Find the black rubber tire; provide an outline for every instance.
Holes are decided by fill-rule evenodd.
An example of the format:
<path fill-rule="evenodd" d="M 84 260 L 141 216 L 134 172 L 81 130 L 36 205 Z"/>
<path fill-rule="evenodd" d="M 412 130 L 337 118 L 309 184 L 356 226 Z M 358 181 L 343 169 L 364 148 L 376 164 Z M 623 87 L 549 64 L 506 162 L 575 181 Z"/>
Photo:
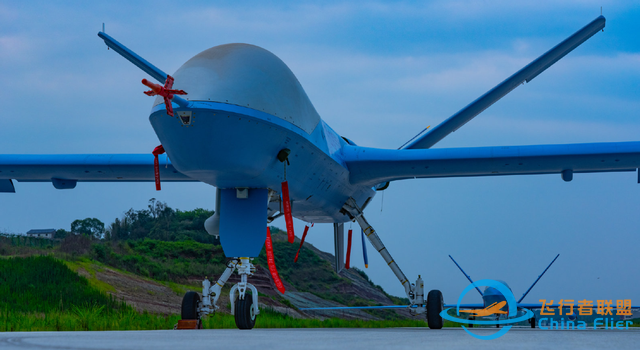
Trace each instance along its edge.
<path fill-rule="evenodd" d="M 428 293 L 427 300 L 427 319 L 428 325 L 430 329 L 441 329 L 443 326 L 443 320 L 440 314 L 444 308 L 444 303 L 442 293 L 438 290 L 432 290 Z"/>
<path fill-rule="evenodd" d="M 199 318 L 198 312 L 197 310 L 198 304 L 201 300 L 199 295 L 197 292 L 189 291 L 184 296 L 182 301 L 181 312 L 181 316 L 182 320 L 198 320 Z"/>
<path fill-rule="evenodd" d="M 236 325 L 238 329 L 250 329 L 254 328 L 256 319 L 256 315 L 253 315 L 252 308 L 253 310 L 253 299 L 252 294 L 246 293 L 244 299 L 240 299 L 236 298 L 235 305 L 234 316 Z"/>

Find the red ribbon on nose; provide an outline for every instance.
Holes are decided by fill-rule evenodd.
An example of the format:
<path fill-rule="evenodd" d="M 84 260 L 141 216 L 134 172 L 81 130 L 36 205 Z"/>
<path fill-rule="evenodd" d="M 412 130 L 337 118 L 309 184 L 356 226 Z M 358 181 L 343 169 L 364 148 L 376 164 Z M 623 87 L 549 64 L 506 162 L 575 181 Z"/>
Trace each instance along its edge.
<path fill-rule="evenodd" d="M 161 190 L 160 179 L 159 162 L 158 157 L 161 153 L 162 154 L 166 152 L 161 144 L 154 149 L 152 153 L 154 156 L 154 170 L 155 178 L 156 190 L 159 191 Z"/>
<path fill-rule="evenodd" d="M 282 190 L 282 200 L 285 219 L 288 238 L 289 243 L 294 243 L 294 230 L 292 217 L 291 210 L 291 205 L 289 195 L 288 181 L 281 182 Z"/>
<path fill-rule="evenodd" d="M 154 96 L 158 95 L 163 97 L 166 108 L 167 114 L 173 117 L 174 115 L 171 100 L 175 95 L 186 95 L 187 93 L 183 90 L 178 90 L 172 89 L 174 81 L 174 78 L 167 74 L 167 77 L 164 86 L 157 84 L 151 82 L 146 79 L 142 79 L 142 84 L 152 89 L 143 93 L 149 96 Z"/>

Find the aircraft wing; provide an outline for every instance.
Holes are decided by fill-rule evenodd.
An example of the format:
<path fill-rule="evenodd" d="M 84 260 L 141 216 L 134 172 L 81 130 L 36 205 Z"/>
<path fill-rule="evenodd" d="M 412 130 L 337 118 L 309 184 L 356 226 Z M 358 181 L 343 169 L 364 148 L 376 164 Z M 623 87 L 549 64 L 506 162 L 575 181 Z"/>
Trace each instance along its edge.
<path fill-rule="evenodd" d="M 543 304 L 521 303 L 516 304 L 519 308 L 534 309 L 542 309 Z M 551 304 L 553 305 L 545 304 L 545 308 L 549 308 L 555 310 L 559 308 L 568 309 L 571 307 L 567 305 Z M 587 306 L 583 306 L 583 308 L 587 308 L 596 309 L 598 308 L 597 304 L 595 305 Z M 633 305 L 628 308 L 633 310 L 640 309 L 639 305 L 633 306 Z M 577 311 L 579 307 L 576 301 L 572 308 Z M 614 302 L 611 306 L 610 304 L 612 310 L 618 310 Z"/>
<path fill-rule="evenodd" d="M 391 309 L 410 308 L 412 305 L 391 305 L 387 306 L 363 306 L 341 307 L 326 307 L 304 308 L 300 308 L 300 310 L 305 311 L 328 310 L 337 310 L 360 309 Z M 482 304 L 460 304 L 459 307 L 466 309 L 484 309 L 486 305 Z M 517 306 L 519 308 L 538 309 L 542 309 L 542 304 L 530 304 L 518 303 Z M 443 308 L 456 308 L 458 304 L 445 304 Z M 553 308 L 558 308 L 559 305 L 544 305 Z M 631 309 L 639 309 L 640 306 L 631 306 Z M 578 306 L 574 304 L 574 309 L 577 310 Z M 588 308 L 597 308 L 597 306 L 591 306 Z M 569 308 L 565 304 L 564 308 Z M 613 309 L 617 309 L 614 306 Z"/>
<path fill-rule="evenodd" d="M 574 173 L 635 171 L 640 165 L 640 142 L 621 142 L 617 143 L 601 143 L 492 147 L 401 150 L 378 149 L 355 146 L 347 146 L 343 148 L 343 159 L 350 172 L 350 183 L 355 184 L 364 184 L 373 186 L 390 181 L 415 178 L 463 177 L 472 176 L 552 174 L 562 174 L 565 181 L 570 181 Z"/>
<path fill-rule="evenodd" d="M 486 305 L 482 304 L 460 304 L 460 308 L 469 309 L 484 309 Z M 457 306 L 457 304 L 446 304 L 445 303 L 444 308 L 456 308 Z"/>
<path fill-rule="evenodd" d="M 602 15 L 594 20 L 565 40 L 529 64 L 443 122 L 422 136 L 418 135 L 408 142 L 409 144 L 403 149 L 428 149 L 448 135 L 461 127 L 496 102 L 520 85 L 526 82 L 528 83 L 548 68 L 605 27 L 606 20 Z"/>
<path fill-rule="evenodd" d="M 327 307 L 305 308 L 299 308 L 299 310 L 304 311 L 329 310 L 337 310 L 360 309 L 392 309 L 411 308 L 411 305 L 389 305 L 385 306 L 362 306 L 340 307 Z M 460 304 L 460 307 L 468 309 L 473 308 L 483 309 L 485 308 L 484 304 Z M 445 308 L 456 307 L 456 304 L 445 304 L 444 306 Z"/>
<path fill-rule="evenodd" d="M 150 154 L 78 154 L 56 155 L 0 155 L 0 192 L 15 192 L 12 180 L 16 180 L 20 182 L 52 182 L 57 189 L 67 189 L 74 188 L 77 182 L 136 182 L 140 181 L 151 182 L 155 180 L 154 171 L 154 156 Z M 159 160 L 161 181 L 178 181 L 183 182 L 196 181 L 177 171 L 166 157 L 160 156 Z"/>

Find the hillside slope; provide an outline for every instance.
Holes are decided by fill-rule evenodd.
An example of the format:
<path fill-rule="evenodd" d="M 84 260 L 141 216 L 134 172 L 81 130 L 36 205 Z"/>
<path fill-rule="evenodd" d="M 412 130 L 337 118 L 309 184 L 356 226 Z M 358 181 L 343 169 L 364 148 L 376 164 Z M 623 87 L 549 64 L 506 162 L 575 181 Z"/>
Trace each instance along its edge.
<path fill-rule="evenodd" d="M 179 314 L 182 295 L 188 290 L 201 291 L 201 281 L 206 275 L 213 283 L 225 269 L 226 258 L 219 245 L 188 240 L 171 242 L 146 239 L 142 240 L 115 241 L 97 240 L 82 236 L 69 235 L 58 244 L 43 244 L 39 242 L 0 238 L 0 253 L 17 256 L 52 254 L 66 261 L 68 266 L 89 280 L 98 289 L 128 303 L 140 311 L 167 314 Z M 335 273 L 332 264 L 334 260 L 333 255 L 319 250 L 306 242 L 302 248 L 298 262 L 294 264 L 293 259 L 299 245 L 299 239 L 293 244 L 286 242 L 286 232 L 272 227 L 276 265 L 288 291 L 283 295 L 276 290 L 267 267 L 265 249 L 254 262 L 258 270 L 250 279 L 262 295 L 259 302 L 264 306 L 298 318 L 324 318 L 334 317 L 368 320 L 410 318 L 406 310 L 363 311 L 357 310 L 344 311 L 300 312 L 297 308 L 332 306 L 360 306 L 406 304 L 406 300 L 389 296 L 379 287 L 370 282 L 365 273 L 356 269 L 345 270 L 339 275 Z M 218 304 L 224 312 L 229 312 L 228 289 L 239 280 L 239 276 L 234 274 L 224 288 Z"/>

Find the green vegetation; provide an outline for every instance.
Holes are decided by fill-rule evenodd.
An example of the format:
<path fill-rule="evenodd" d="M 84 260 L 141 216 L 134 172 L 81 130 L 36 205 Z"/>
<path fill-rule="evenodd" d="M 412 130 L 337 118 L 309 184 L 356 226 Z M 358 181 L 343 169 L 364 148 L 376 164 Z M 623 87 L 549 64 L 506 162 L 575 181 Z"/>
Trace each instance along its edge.
<path fill-rule="evenodd" d="M 351 293 L 344 293 L 345 290 L 353 289 L 351 280 L 336 274 L 329 262 L 319 256 L 313 251 L 303 247 L 297 263 L 292 262 L 299 246 L 298 244 L 290 244 L 286 239 L 287 233 L 275 227 L 270 228 L 274 242 L 274 256 L 279 275 L 298 290 L 312 293 L 323 299 L 334 301 L 347 306 L 377 306 L 381 305 Z M 394 297 L 386 294 L 380 286 L 374 284 L 364 272 L 356 268 L 351 268 L 373 287 L 379 290 L 390 298 L 396 305 L 409 305 L 409 299 Z M 387 320 L 398 319 L 402 318 L 395 311 L 387 310 L 366 310 L 365 312 Z M 264 249 L 254 263 L 267 267 L 266 253 Z"/>
<path fill-rule="evenodd" d="M 121 219 L 117 219 L 107 227 L 104 238 L 110 241 L 137 240 L 149 239 L 165 241 L 173 241 L 192 240 L 203 243 L 219 244 L 219 240 L 208 234 L 204 229 L 204 221 L 215 212 L 199 208 L 191 211 L 185 211 L 175 210 L 169 207 L 166 203 L 158 201 L 153 198 L 149 201 L 148 209 L 142 210 L 129 209 Z"/>
<path fill-rule="evenodd" d="M 0 313 L 0 331 L 94 331 L 117 330 L 149 330 L 172 329 L 179 319 L 179 315 L 157 315 L 146 313 L 139 313 L 131 310 L 112 313 L 106 313 L 100 308 L 94 308 L 77 309 L 70 312 L 62 312 L 56 311 L 45 313 L 13 313 L 6 310 Z M 419 320 L 374 321 L 348 320 L 333 318 L 324 320 L 310 319 L 298 319 L 267 309 L 262 309 L 257 319 L 255 328 L 379 328 L 402 327 L 427 327 L 426 322 Z M 208 329 L 236 329 L 234 316 L 221 312 L 204 319 L 203 328 Z"/>
<path fill-rule="evenodd" d="M 76 307 L 68 311 L 51 311 L 44 313 L 17 313 L 6 309 L 0 311 L 0 331 L 93 331 L 116 330 L 145 330 L 172 329 L 179 319 L 179 315 L 158 315 L 146 313 L 138 313 L 130 307 L 113 312 L 108 312 L 102 307 L 88 307 Z"/>
<path fill-rule="evenodd" d="M 110 294 L 117 292 L 114 287 L 98 278 L 107 269 L 118 270 L 163 283 L 179 296 L 190 290 L 197 290 L 200 286 L 192 286 L 194 280 L 221 274 L 225 267 L 226 258 L 218 241 L 204 231 L 204 221 L 214 213 L 203 209 L 188 211 L 173 210 L 164 203 L 151 199 L 147 210 L 131 209 L 108 226 L 94 218 L 75 220 L 68 231 L 63 229 L 57 231 L 54 240 L 4 234 L 0 235 L 0 331 L 170 329 L 178 321 L 179 315 L 161 315 L 137 312 L 122 301 L 115 300 Z M 286 243 L 286 232 L 271 226 L 276 263 L 281 277 L 300 291 L 313 293 L 322 298 L 352 306 L 375 305 L 372 301 L 356 296 L 352 280 L 335 274 L 329 262 L 310 249 L 303 248 L 298 263 L 292 262 L 299 244 Z M 425 327 L 426 321 L 401 319 L 394 311 L 386 310 L 367 311 L 388 321 L 375 322 L 363 321 L 296 319 L 265 308 L 257 322 L 257 328 L 292 327 Z M 221 312 L 204 320 L 204 328 L 236 328 L 233 316 Z M 277 303 L 296 309 L 288 300 L 277 296 L 268 296 L 261 293 L 262 298 L 270 298 Z M 268 268 L 264 249 L 254 264 Z M 383 292 L 382 288 L 373 284 L 364 272 L 354 269 L 367 283 Z M 407 304 L 407 300 L 390 296 L 396 304 Z M 228 294 L 228 286 L 223 291 L 223 297 Z"/>
<path fill-rule="evenodd" d="M 6 257 L 11 256 L 27 254 L 29 255 L 36 254 L 47 254 L 53 249 L 54 245 L 52 241 L 45 239 L 30 237 L 5 234 L 0 234 L 0 256 Z"/>
<path fill-rule="evenodd" d="M 36 256 L 24 258 L 12 258 L 0 260 L 0 331 L 31 331 L 138 330 L 171 329 L 179 320 L 179 315 L 159 315 L 137 312 L 123 302 L 119 302 L 95 288 L 84 278 L 75 273 L 64 263 L 50 256 Z M 426 322 L 419 320 L 369 321 L 335 319 L 329 319 L 322 321 L 314 319 L 298 319 L 267 309 L 263 309 L 256 324 L 256 328 L 330 328 L 341 327 L 364 328 L 399 327 L 426 327 Z M 236 328 L 234 318 L 230 314 L 218 313 L 205 319 L 203 324 L 205 328 Z M 94 275 L 93 263 L 86 261 L 66 263 L 84 269 Z"/>
<path fill-rule="evenodd" d="M 155 279 L 161 281 L 175 281 L 183 282 L 193 276 L 203 277 L 221 274 L 226 267 L 224 255 L 220 246 L 192 241 L 185 241 L 171 242 L 146 239 L 139 241 L 100 242 L 92 245 L 92 257 L 103 264 L 134 273 L 138 275 Z"/>
<path fill-rule="evenodd" d="M 96 266 L 97 262 L 84 258 L 74 261 L 64 261 L 65 264 L 73 271 L 77 273 L 81 270 L 83 270 L 89 274 L 89 277 L 87 278 L 89 285 L 101 292 L 106 293 L 111 292 L 115 292 L 115 288 L 112 286 L 100 280 L 96 276 Z"/>
<path fill-rule="evenodd" d="M 30 313 L 26 314 L 6 312 L 0 314 L 0 331 L 95 331 L 118 330 L 151 330 L 172 329 L 179 319 L 179 315 L 157 315 L 132 311 L 124 311 L 117 313 L 104 314 L 100 308 L 89 308 L 85 309 L 79 309 L 69 312 Z M 333 318 L 324 320 L 310 319 L 298 319 L 267 309 L 262 309 L 254 328 L 380 328 L 403 327 L 427 327 L 426 322 L 419 320 L 374 321 L 348 320 Z M 203 323 L 203 329 L 236 329 L 234 316 L 222 313 L 218 313 L 205 319 Z"/>
<path fill-rule="evenodd" d="M 261 309 L 261 312 L 257 319 L 255 328 L 380 328 L 403 327 L 427 327 L 427 322 L 420 320 L 410 320 L 406 319 L 400 320 L 369 321 L 355 320 L 347 320 L 336 318 L 332 318 L 323 320 L 313 319 L 298 319 L 272 310 L 268 309 Z M 218 313 L 206 319 L 203 324 L 204 328 L 208 329 L 223 328 L 236 328 L 233 316 L 226 314 Z"/>
<path fill-rule="evenodd" d="M 112 310 L 127 309 L 126 304 L 117 301 L 113 298 L 91 287 L 86 279 L 71 271 L 64 263 L 48 256 L 37 256 L 24 258 L 12 258 L 0 260 L 0 310 L 11 310 L 11 312 L 47 312 L 55 310 L 63 311 L 87 306 L 104 308 L 106 310 Z"/>
<path fill-rule="evenodd" d="M 101 238 L 105 232 L 105 228 L 103 223 L 99 220 L 95 218 L 85 218 L 87 219 L 73 221 L 71 225 L 71 232 L 91 237 Z M 58 234 L 58 232 L 55 233 Z"/>

